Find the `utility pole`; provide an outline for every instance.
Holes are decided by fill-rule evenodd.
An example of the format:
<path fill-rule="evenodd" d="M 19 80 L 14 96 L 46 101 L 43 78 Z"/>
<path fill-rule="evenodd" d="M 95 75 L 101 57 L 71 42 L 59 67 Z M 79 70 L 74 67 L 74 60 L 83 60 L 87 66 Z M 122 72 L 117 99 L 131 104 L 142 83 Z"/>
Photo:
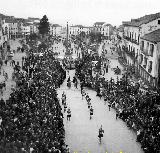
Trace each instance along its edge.
<path fill-rule="evenodd" d="M 66 43 L 66 51 L 68 54 L 68 21 L 67 23 L 67 30 Z"/>

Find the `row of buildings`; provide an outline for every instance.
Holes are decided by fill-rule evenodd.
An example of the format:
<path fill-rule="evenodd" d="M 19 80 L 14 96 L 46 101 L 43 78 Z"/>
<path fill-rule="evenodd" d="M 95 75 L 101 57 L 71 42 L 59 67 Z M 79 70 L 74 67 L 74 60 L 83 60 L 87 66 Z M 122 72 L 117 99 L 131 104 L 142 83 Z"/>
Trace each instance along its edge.
<path fill-rule="evenodd" d="M 40 21 L 40 19 L 38 18 L 33 18 L 29 17 L 28 19 L 18 18 L 13 17 L 15 16 L 8 16 L 1 14 L 0 15 L 0 58 L 4 59 L 5 58 L 6 50 L 9 40 L 19 38 L 24 38 L 28 36 L 33 33 L 37 33 L 38 31 L 38 25 Z"/>
<path fill-rule="evenodd" d="M 128 21 L 122 22 L 122 26 L 118 29 L 117 30 L 117 40 L 118 48 L 124 61 L 126 61 L 126 64 L 133 67 L 135 71 L 135 73 L 141 77 L 145 82 L 154 87 L 160 87 L 160 13 L 156 13 L 156 14 L 145 15 L 145 16 L 135 19 L 131 19 L 131 21 Z"/>
<path fill-rule="evenodd" d="M 78 35 L 82 32 L 83 32 L 87 35 L 91 33 L 92 32 L 97 33 L 101 33 L 101 35 L 103 35 L 106 39 L 110 39 L 110 38 L 113 33 L 113 26 L 110 24 L 108 24 L 104 22 L 95 22 L 93 26 L 91 27 L 84 26 L 80 25 L 70 26 L 69 29 L 69 33 L 70 37 L 72 35 Z"/>
<path fill-rule="evenodd" d="M 72 35 L 76 36 L 82 33 L 82 32 L 86 34 L 87 35 L 91 33 L 92 32 L 96 33 L 100 33 L 107 39 L 109 39 L 113 33 L 113 26 L 110 24 L 108 24 L 104 22 L 95 22 L 93 26 L 89 26 L 77 25 L 73 25 L 69 26 L 68 33 L 70 38 Z M 66 32 L 66 29 L 61 26 L 57 24 L 50 24 L 50 34 L 54 36 L 57 36 L 62 34 Z"/>

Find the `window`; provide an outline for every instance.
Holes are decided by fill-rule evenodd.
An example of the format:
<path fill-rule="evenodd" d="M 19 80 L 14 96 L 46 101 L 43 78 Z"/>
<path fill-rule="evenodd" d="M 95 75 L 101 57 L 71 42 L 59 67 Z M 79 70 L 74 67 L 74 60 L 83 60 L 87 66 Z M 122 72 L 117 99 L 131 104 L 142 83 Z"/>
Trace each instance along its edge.
<path fill-rule="evenodd" d="M 158 20 L 158 24 L 160 24 L 160 20 Z"/>
<path fill-rule="evenodd" d="M 143 67 L 146 68 L 147 64 L 147 59 L 148 58 L 144 57 L 144 63 Z"/>
<path fill-rule="evenodd" d="M 138 42 L 139 44 L 140 33 L 138 36 Z"/>
<path fill-rule="evenodd" d="M 153 56 L 154 46 L 153 44 L 150 44 L 150 56 L 154 57 Z"/>
<path fill-rule="evenodd" d="M 148 70 L 149 73 L 151 73 L 152 69 L 152 61 L 149 61 Z"/>
<path fill-rule="evenodd" d="M 149 44 L 149 42 L 147 42 L 146 50 L 146 54 L 148 54 Z"/>
<path fill-rule="evenodd" d="M 140 49 L 143 51 L 144 49 L 144 41 L 141 41 Z"/>
<path fill-rule="evenodd" d="M 141 53 L 140 58 L 140 65 L 143 61 L 143 55 Z"/>

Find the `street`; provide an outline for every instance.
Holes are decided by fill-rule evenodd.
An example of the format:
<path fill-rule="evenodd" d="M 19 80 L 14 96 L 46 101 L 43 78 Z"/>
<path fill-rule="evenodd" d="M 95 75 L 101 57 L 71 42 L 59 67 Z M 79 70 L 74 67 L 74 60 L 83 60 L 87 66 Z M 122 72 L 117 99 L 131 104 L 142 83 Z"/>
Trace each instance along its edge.
<path fill-rule="evenodd" d="M 80 88 L 76 89 L 73 84 L 70 90 L 66 85 L 66 79 L 65 81 L 58 91 L 58 95 L 61 100 L 62 91 L 66 91 L 65 92 L 67 96 L 67 100 L 68 108 L 70 107 L 72 116 L 71 121 L 67 121 L 66 117 L 66 113 L 64 113 L 64 122 L 65 128 L 66 142 L 70 147 L 71 153 L 75 152 L 80 153 L 89 153 L 87 152 L 94 153 L 118 153 L 121 151 L 124 153 L 134 153 L 136 150 L 136 153 L 143 153 L 140 146 L 136 141 L 136 134 L 127 128 L 126 124 L 120 119 L 116 120 L 116 114 L 114 110 L 109 111 L 108 104 L 104 105 L 104 99 L 100 100 L 99 97 L 96 97 L 96 92 L 88 89 L 85 89 L 91 98 L 91 102 L 94 110 L 94 114 L 91 120 L 89 118 L 89 112 L 86 100 L 82 100 L 82 97 L 80 92 Z M 98 130 L 102 124 L 104 131 L 104 136 L 100 145 L 98 137 Z M 71 81 L 74 74 L 74 70 L 70 70 L 69 75 L 71 77 Z"/>
<path fill-rule="evenodd" d="M 4 96 L 0 95 L 0 98 L 4 97 L 2 98 L 5 100 L 7 100 L 11 92 L 12 92 L 11 88 L 12 84 L 14 88 L 16 85 L 15 81 L 12 80 L 13 67 L 11 66 L 10 65 L 10 59 L 7 64 L 6 66 L 5 63 L 2 67 L 1 73 L 2 71 L 5 71 L 8 75 L 8 80 L 6 82 L 6 90 L 4 90 L 3 95 Z M 16 53 L 18 52 L 16 52 L 13 57 L 12 59 L 15 60 L 16 64 L 18 60 L 20 64 L 21 67 L 22 56 L 26 56 L 26 54 L 21 52 Z M 19 48 L 21 45 L 18 40 L 15 41 L 11 40 L 10 42 L 11 46 L 11 50 L 16 50 L 18 46 Z M 3 72 L 1 75 L 1 78 L 2 76 Z"/>

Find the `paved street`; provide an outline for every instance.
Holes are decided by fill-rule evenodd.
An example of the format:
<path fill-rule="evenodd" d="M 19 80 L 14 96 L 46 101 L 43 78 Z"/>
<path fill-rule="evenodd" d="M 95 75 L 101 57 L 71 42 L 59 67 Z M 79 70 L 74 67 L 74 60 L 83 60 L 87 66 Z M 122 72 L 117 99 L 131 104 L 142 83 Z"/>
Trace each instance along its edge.
<path fill-rule="evenodd" d="M 63 47 L 63 45 L 60 41 L 59 43 L 54 43 L 52 46 L 53 50 L 51 51 L 59 53 L 58 57 L 59 59 L 63 59 L 65 54 L 66 49 L 64 45 Z M 73 56 L 72 57 L 76 58 L 80 53 L 81 55 L 81 50 L 79 49 L 80 50 L 76 50 L 73 43 L 71 44 L 71 48 L 73 48 Z"/>
<path fill-rule="evenodd" d="M 104 99 L 100 100 L 99 97 L 96 97 L 96 93 L 94 91 L 87 89 L 86 90 L 91 98 L 91 102 L 94 110 L 94 114 L 92 119 L 90 121 L 89 116 L 89 111 L 87 105 L 88 107 L 86 100 L 82 100 L 81 94 L 80 92 L 80 88 L 76 89 L 72 86 L 69 90 L 66 85 L 66 79 L 62 86 L 58 90 L 59 98 L 61 98 L 62 93 L 64 90 L 67 96 L 67 103 L 69 108 L 70 106 L 71 110 L 71 115 L 72 113 L 71 121 L 67 121 L 66 118 L 66 112 L 64 115 L 64 120 L 66 135 L 66 143 L 70 146 L 71 152 L 71 153 L 75 152 L 80 153 L 89 153 L 87 152 L 94 153 L 118 153 L 121 151 L 124 153 L 143 153 L 140 146 L 136 141 L 136 137 L 135 133 L 129 130 L 124 122 L 120 119 L 116 120 L 115 116 L 115 111 L 111 109 L 111 111 L 108 110 L 108 104 L 104 105 Z M 100 144 L 98 140 L 98 129 L 99 129 L 101 124 L 102 124 L 104 131 L 104 136 L 102 139 L 102 143 Z M 71 79 L 74 75 L 74 71 L 73 69 L 70 73 Z"/>
<path fill-rule="evenodd" d="M 3 95 L 4 96 L 0 95 L 0 98 L 4 97 L 3 98 L 4 100 L 8 99 L 9 96 L 12 91 L 11 92 L 11 87 L 13 84 L 14 88 L 16 84 L 15 81 L 12 80 L 13 67 L 11 66 L 10 65 L 10 59 L 7 64 L 8 65 L 3 64 L 1 72 L 5 71 L 8 75 L 8 80 L 6 82 L 6 91 L 5 89 Z M 25 53 L 18 52 L 20 53 L 15 53 L 13 57 L 13 61 L 14 59 L 17 64 L 17 61 L 19 61 L 21 66 L 22 56 L 25 56 Z M 11 50 L 14 50 L 12 49 L 16 50 L 17 48 L 18 47 L 22 45 L 17 41 L 19 40 L 14 41 L 12 40 L 10 44 L 11 46 Z M 1 73 L 1 77 L 0 75 L 1 78 L 3 73 Z"/>
<path fill-rule="evenodd" d="M 113 50 L 109 48 L 113 46 L 112 45 L 110 42 L 109 44 L 105 42 L 104 49 L 105 50 L 107 50 L 107 54 L 105 54 L 105 56 L 110 62 L 108 69 L 108 73 L 104 73 L 106 74 L 102 77 L 104 77 L 108 80 L 112 79 L 111 78 L 111 77 L 115 80 L 117 80 L 117 77 L 120 78 L 123 76 L 121 75 L 115 75 L 115 72 L 114 74 L 113 68 L 116 68 L 118 66 L 121 70 L 122 74 L 123 73 L 123 69 L 124 69 L 122 65 L 118 62 L 118 55 L 116 51 L 111 51 Z M 104 47 L 102 47 L 104 43 L 101 43 L 98 50 L 99 55 L 103 54 L 102 53 L 102 48 Z"/>

